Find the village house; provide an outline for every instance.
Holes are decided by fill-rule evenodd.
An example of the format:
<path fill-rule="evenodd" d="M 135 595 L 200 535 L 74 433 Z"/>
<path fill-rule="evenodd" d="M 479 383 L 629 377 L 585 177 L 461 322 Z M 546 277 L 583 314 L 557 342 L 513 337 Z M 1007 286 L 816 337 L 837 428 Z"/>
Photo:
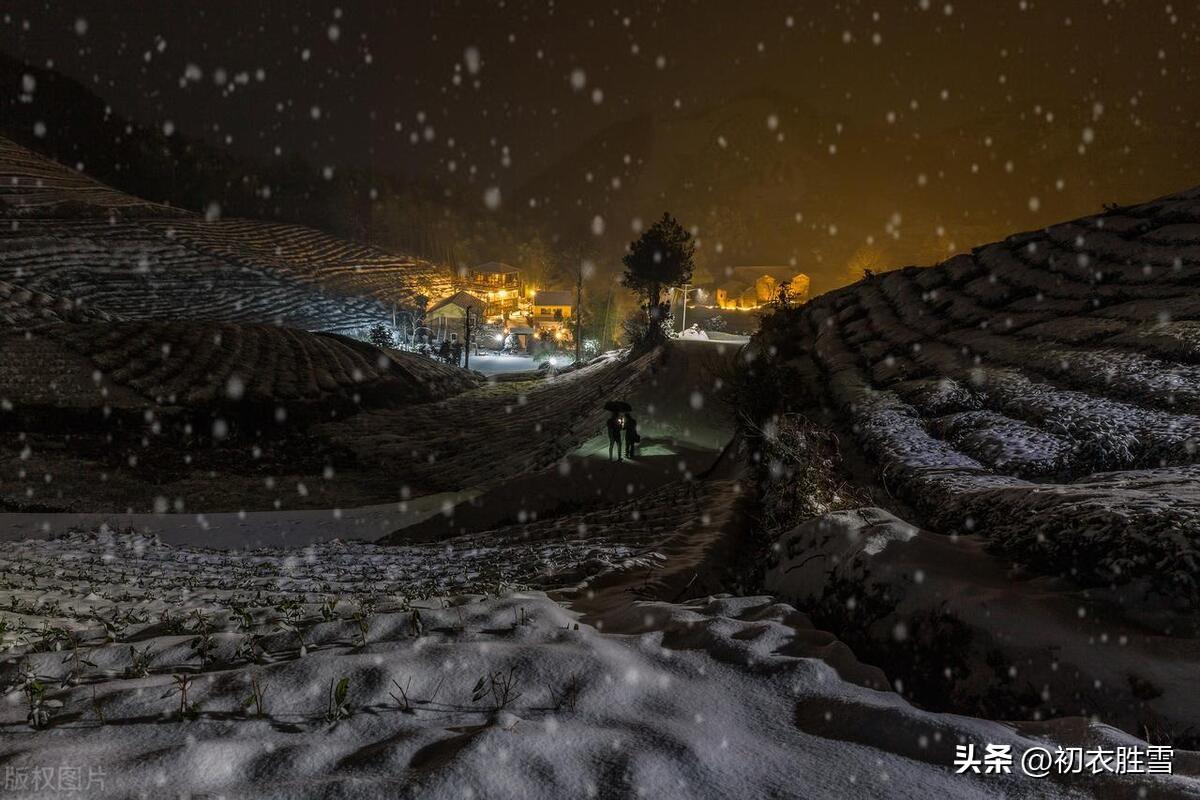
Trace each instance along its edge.
<path fill-rule="evenodd" d="M 776 299 L 781 285 L 788 281 L 792 299 L 796 302 L 802 302 L 808 299 L 810 280 L 806 274 L 796 272 L 792 266 L 738 266 L 725 268 L 726 281 L 717 284 L 713 292 L 715 303 L 720 309 L 756 309 Z"/>
<path fill-rule="evenodd" d="M 544 335 L 549 334 L 561 339 L 568 337 L 571 333 L 572 318 L 575 312 L 575 300 L 574 293 L 568 290 L 539 290 L 534 293 L 531 302 L 530 321 L 533 328 Z"/>
<path fill-rule="evenodd" d="M 484 317 L 490 321 L 502 321 L 519 308 L 522 288 L 522 274 L 519 268 L 502 262 L 492 261 L 462 271 L 457 288 L 470 294 L 484 302 L 485 306 Z"/>
<path fill-rule="evenodd" d="M 466 331 L 466 317 L 469 309 L 473 312 L 472 323 L 474 331 L 482 324 L 487 302 L 462 290 L 435 303 L 426 312 L 425 325 L 431 329 L 435 339 L 464 340 Z"/>

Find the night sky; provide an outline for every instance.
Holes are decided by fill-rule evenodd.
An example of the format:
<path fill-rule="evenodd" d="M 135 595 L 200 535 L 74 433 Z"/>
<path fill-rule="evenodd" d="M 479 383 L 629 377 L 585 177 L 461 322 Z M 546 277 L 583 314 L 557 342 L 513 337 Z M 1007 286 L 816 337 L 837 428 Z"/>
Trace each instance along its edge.
<path fill-rule="evenodd" d="M 332 3 L 174 2 L 34 3 L 9 0 L 0 16 L 0 50 L 81 80 L 122 114 L 264 160 L 300 153 L 317 168 L 359 167 L 429 180 L 481 212 L 516 205 L 546 225 L 618 248 L 643 221 L 672 209 L 701 239 L 702 268 L 715 274 L 722 264 L 792 262 L 813 274 L 817 289 L 845 282 L 860 268 L 923 263 L 1012 232 L 1095 211 L 1105 202 L 1133 202 L 1199 184 L 1200 10 L 1195 3 L 1005 1 L 944 3 L 931 0 L 865 3 L 679 2 Z"/>

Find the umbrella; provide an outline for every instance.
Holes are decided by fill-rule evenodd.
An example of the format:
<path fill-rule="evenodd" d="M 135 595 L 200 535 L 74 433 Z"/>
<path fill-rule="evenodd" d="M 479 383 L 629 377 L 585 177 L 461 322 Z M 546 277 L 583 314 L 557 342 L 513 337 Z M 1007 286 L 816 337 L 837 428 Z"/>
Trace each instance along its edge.
<path fill-rule="evenodd" d="M 605 403 L 604 409 L 614 413 L 628 412 L 632 412 L 632 407 L 630 404 L 623 401 L 610 401 Z"/>

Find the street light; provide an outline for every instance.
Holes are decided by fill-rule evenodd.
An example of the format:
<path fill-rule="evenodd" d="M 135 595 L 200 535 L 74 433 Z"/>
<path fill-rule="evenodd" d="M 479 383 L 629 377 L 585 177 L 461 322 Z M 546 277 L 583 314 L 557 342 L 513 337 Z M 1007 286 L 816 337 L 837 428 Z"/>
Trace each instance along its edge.
<path fill-rule="evenodd" d="M 672 294 L 679 292 L 682 296 L 681 333 L 686 329 L 686 308 L 688 295 L 692 293 L 696 294 L 698 299 L 703 293 L 699 287 L 691 287 L 690 284 L 686 283 L 679 287 L 669 287 Z"/>

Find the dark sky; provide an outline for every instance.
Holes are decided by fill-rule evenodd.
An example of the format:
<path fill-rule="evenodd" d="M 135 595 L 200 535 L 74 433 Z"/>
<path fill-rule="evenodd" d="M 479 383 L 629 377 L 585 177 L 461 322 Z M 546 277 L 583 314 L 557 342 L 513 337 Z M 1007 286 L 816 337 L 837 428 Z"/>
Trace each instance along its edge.
<path fill-rule="evenodd" d="M 918 258 L 935 230 L 956 245 L 1094 210 L 1100 200 L 1130 202 L 1200 182 L 1195 154 L 1200 125 L 1200 6 L 1188 3 L 1044 0 L 847 2 L 502 2 L 356 3 L 191 1 L 74 3 L 8 1 L 1 15 L 0 48 L 44 66 L 48 63 L 89 85 L 122 113 L 261 157 L 300 152 L 318 166 L 354 165 L 428 177 L 481 203 L 491 186 L 508 202 L 534 177 L 556 169 L 584 171 L 577 150 L 623 121 L 651 115 L 658 141 L 621 172 L 578 183 L 580 196 L 553 201 L 579 207 L 578 218 L 650 216 L 663 204 L 688 206 L 694 199 L 678 197 L 692 181 L 667 174 L 668 136 L 710 125 L 716 142 L 729 115 L 752 114 L 756 140 L 740 143 L 747 162 L 784 147 L 809 187 L 886 197 L 859 221 L 853 196 L 831 198 L 832 222 L 810 211 L 795 242 L 753 236 L 770 244 L 738 254 L 747 258 L 845 261 L 856 248 L 886 241 L 896 214 L 928 227 L 909 249 L 892 247 L 883 258 Z M 815 200 L 779 190 L 768 202 L 789 208 L 812 207 Z M 717 201 L 689 208 L 702 236 Z M 839 227 L 844 244 L 821 250 L 830 226 Z M 744 213 L 751 219 L 763 209 L 720 209 L 719 215 Z M 767 99 L 750 110 L 737 104 L 748 95 Z M 930 152 L 947 154 L 944 163 L 929 164 Z"/>

